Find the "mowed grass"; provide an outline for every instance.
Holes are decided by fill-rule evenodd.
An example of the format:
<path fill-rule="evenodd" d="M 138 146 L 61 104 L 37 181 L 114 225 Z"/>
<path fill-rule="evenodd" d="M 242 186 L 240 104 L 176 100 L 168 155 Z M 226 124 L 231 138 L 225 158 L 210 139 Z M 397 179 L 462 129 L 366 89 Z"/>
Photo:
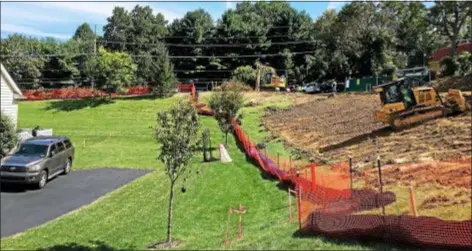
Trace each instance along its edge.
<path fill-rule="evenodd" d="M 111 103 L 87 106 L 87 100 L 34 102 L 20 102 L 19 128 L 24 128 L 39 125 L 44 128 L 53 128 L 56 135 L 67 135 L 75 142 L 77 158 L 73 168 L 80 169 L 99 167 L 153 168 L 156 170 L 103 197 L 92 204 L 38 227 L 17 235 L 1 239 L 1 249 L 83 250 L 146 249 L 147 245 L 165 239 L 166 232 L 169 183 L 162 164 L 156 160 L 158 148 L 153 137 L 151 126 L 155 124 L 155 113 L 168 108 L 177 97 L 162 100 L 146 99 L 120 99 Z M 263 179 L 257 167 L 247 161 L 245 156 L 238 148 L 233 137 L 229 137 L 229 152 L 234 162 L 227 164 L 217 162 L 203 163 L 201 154 L 196 156 L 190 167 L 192 171 L 186 183 L 181 179 L 177 187 L 174 208 L 173 237 L 185 243 L 177 249 L 317 249 L 351 250 L 385 248 L 383 244 L 348 242 L 320 237 L 296 237 L 297 223 L 287 223 L 287 191 L 278 187 L 278 182 L 272 179 Z M 244 108 L 243 126 L 253 141 L 260 142 L 268 135 L 260 126 L 263 107 Z M 230 236 L 233 241 L 228 247 L 223 244 L 229 207 L 238 207 L 240 203 L 248 209 L 243 218 L 243 239 L 237 242 L 237 219 L 233 216 L 230 226 Z M 213 146 L 223 142 L 223 136 L 217 128 L 216 121 L 210 117 L 201 117 L 202 127 L 211 129 Z M 271 142 L 268 146 L 270 152 L 287 153 L 280 142 Z M 180 192 L 181 185 L 188 189 L 185 193 Z"/>

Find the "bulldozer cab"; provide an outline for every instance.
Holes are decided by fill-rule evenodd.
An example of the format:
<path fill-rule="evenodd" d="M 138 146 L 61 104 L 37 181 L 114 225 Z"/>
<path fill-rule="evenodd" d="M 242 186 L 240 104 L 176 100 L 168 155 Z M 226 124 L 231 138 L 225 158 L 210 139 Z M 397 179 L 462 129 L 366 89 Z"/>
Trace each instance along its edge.
<path fill-rule="evenodd" d="M 395 80 L 385 84 L 375 87 L 375 92 L 379 93 L 381 101 L 383 105 L 390 104 L 403 103 L 404 107 L 408 108 L 416 105 L 415 97 L 411 87 L 405 79 L 401 78 L 402 79 Z"/>

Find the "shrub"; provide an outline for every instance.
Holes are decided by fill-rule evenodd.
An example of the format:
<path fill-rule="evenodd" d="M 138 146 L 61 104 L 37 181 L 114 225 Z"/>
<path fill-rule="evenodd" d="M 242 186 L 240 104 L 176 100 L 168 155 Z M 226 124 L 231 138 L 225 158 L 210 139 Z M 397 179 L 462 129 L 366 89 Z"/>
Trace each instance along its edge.
<path fill-rule="evenodd" d="M 456 59 L 448 56 L 448 57 L 443 58 L 440 62 L 441 70 L 441 74 L 444 76 L 451 76 L 455 74 L 459 68 L 459 64 Z"/>
<path fill-rule="evenodd" d="M 128 88 L 123 87 L 119 86 L 118 88 L 117 86 L 116 93 L 119 95 L 126 95 L 128 92 Z"/>
<path fill-rule="evenodd" d="M 225 82 L 220 86 L 214 88 L 214 91 L 221 91 L 227 89 L 227 90 L 231 90 L 243 92 L 252 91 L 253 89 L 249 86 L 241 82 L 235 81 L 228 81 L 226 82 Z"/>
<path fill-rule="evenodd" d="M 471 54 L 469 52 L 465 51 L 466 52 L 462 52 L 457 58 L 457 60 L 459 68 L 459 72 L 461 75 L 465 75 L 471 71 L 472 69 L 472 61 L 471 63 L 472 58 Z"/>
<path fill-rule="evenodd" d="M 228 134 L 232 129 L 232 121 L 236 116 L 239 110 L 243 105 L 243 95 L 242 91 L 223 87 L 221 91 L 216 91 L 211 95 L 209 103 L 210 108 L 213 110 L 214 116 L 218 123 L 218 125 L 221 130 L 225 135 L 225 145 L 227 145 Z"/>
<path fill-rule="evenodd" d="M 0 158 L 1 158 L 5 157 L 7 153 L 11 151 L 16 145 L 18 141 L 18 138 L 14 128 L 14 126 L 11 120 L 8 116 L 4 115 L 3 110 L 0 116 Z"/>
<path fill-rule="evenodd" d="M 250 66 L 240 66 L 233 71 L 232 75 L 232 79 L 236 82 L 241 82 L 251 86 L 255 86 L 256 80 L 256 69 Z"/>

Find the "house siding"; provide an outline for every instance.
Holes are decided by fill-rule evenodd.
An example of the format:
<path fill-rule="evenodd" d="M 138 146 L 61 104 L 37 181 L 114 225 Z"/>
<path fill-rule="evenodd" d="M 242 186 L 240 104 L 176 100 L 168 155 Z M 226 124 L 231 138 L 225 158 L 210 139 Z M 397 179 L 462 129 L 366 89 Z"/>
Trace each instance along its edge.
<path fill-rule="evenodd" d="M 3 75 L 0 78 L 1 86 L 0 93 L 1 91 L 0 102 L 0 106 L 2 115 L 6 115 L 10 117 L 16 129 L 17 125 L 18 107 L 18 106 L 14 100 L 14 94 L 11 89 L 8 85 L 6 80 Z"/>

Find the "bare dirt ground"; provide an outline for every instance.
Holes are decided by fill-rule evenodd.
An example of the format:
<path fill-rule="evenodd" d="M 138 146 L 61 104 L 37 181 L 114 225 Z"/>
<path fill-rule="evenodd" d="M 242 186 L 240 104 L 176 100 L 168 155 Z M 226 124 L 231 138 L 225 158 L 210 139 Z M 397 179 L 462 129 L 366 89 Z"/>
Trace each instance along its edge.
<path fill-rule="evenodd" d="M 382 162 L 387 164 L 417 161 L 440 160 L 470 156 L 472 148 L 471 125 L 472 120 L 470 111 L 454 117 L 436 119 L 402 131 L 394 132 L 383 123 L 375 122 L 373 118 L 373 111 L 380 106 L 377 95 L 343 94 L 332 98 L 317 100 L 299 105 L 295 105 L 288 109 L 280 109 L 269 112 L 264 116 L 264 125 L 277 137 L 281 137 L 289 144 L 306 152 L 314 161 L 322 163 L 334 163 L 347 160 L 351 156 L 356 166 L 362 167 L 372 165 L 379 154 L 382 158 Z"/>
<path fill-rule="evenodd" d="M 411 208 L 410 197 L 408 191 L 409 186 L 413 187 L 416 201 L 417 209 L 420 215 L 438 217 L 442 219 L 453 220 L 464 220 L 471 219 L 472 210 L 471 207 L 471 171 L 472 165 L 470 157 L 443 161 L 431 161 L 416 163 L 387 165 L 382 168 L 382 179 L 384 186 L 384 191 L 391 191 L 395 193 L 397 199 L 393 207 L 390 209 L 391 213 L 397 213 L 398 209 L 401 213 L 407 213 L 411 214 Z M 378 189 L 379 185 L 377 168 L 365 170 L 365 173 L 356 173 L 354 177 L 357 181 L 364 180 L 364 182 L 358 182 L 358 186 L 368 184 Z"/>
<path fill-rule="evenodd" d="M 432 216 L 452 220 L 470 219 L 471 209 L 471 170 L 472 138 L 471 131 L 472 115 L 470 111 L 460 115 L 432 120 L 402 131 L 394 132 L 384 124 L 373 121 L 373 111 L 380 106 L 377 95 L 342 94 L 332 98 L 316 100 L 293 106 L 288 109 L 269 109 L 264 117 L 264 125 L 270 130 L 274 137 L 280 137 L 288 144 L 301 151 L 314 162 L 332 164 L 347 161 L 351 156 L 357 174 L 354 179 L 355 186 L 369 186 L 378 188 L 378 177 L 376 165 L 377 154 L 381 157 L 383 180 L 385 191 L 393 191 L 397 197 L 396 204 L 387 210 L 390 214 L 411 213 L 408 190 L 408 186 L 414 187 L 419 215 Z M 377 132 L 371 138 L 359 137 L 370 132 Z M 339 146 L 338 142 L 345 142 L 353 138 L 357 140 Z M 329 146 L 337 146 L 330 150 Z"/>
<path fill-rule="evenodd" d="M 287 102 L 291 104 L 297 105 L 328 98 L 326 96 L 318 95 L 309 95 L 302 93 L 297 92 L 293 93 L 287 92 L 258 92 L 252 91 L 250 92 L 244 92 L 244 101 L 246 106 L 256 106 L 258 105 L 269 104 Z M 202 103 L 208 102 L 212 92 L 201 92 L 199 98 Z M 180 93 L 176 95 L 179 97 L 187 98 L 189 94 L 187 93 Z"/>

